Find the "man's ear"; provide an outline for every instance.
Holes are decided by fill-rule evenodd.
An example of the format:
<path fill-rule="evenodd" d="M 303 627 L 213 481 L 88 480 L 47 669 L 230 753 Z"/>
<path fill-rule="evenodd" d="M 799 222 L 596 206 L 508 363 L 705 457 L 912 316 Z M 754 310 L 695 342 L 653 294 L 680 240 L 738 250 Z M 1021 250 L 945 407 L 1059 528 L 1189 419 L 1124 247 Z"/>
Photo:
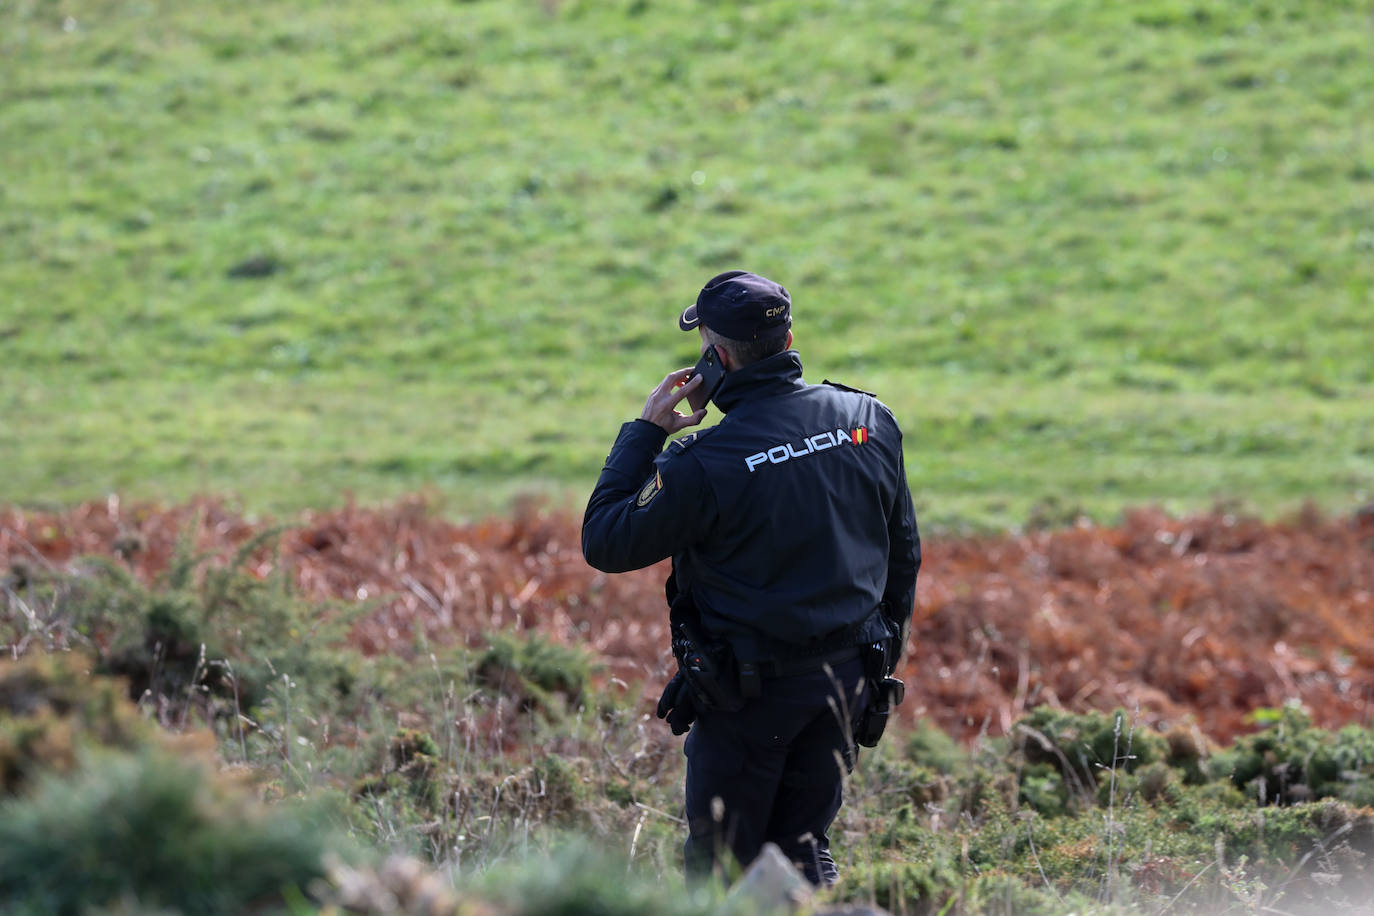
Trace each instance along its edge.
<path fill-rule="evenodd" d="M 720 360 L 721 365 L 727 372 L 735 369 L 733 357 L 731 353 L 724 346 L 717 344 L 715 348 Z"/>
<path fill-rule="evenodd" d="M 784 349 L 792 349 L 793 339 L 793 332 L 789 329 L 787 333 L 786 343 Z"/>

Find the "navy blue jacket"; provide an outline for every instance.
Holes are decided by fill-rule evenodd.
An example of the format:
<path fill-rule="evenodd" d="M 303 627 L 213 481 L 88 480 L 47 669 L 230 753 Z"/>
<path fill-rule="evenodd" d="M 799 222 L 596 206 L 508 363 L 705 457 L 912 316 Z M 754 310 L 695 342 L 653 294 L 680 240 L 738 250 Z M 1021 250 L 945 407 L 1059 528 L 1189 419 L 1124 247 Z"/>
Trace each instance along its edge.
<path fill-rule="evenodd" d="M 868 628 L 856 635 L 855 628 L 885 602 L 905 644 L 920 561 L 919 535 L 904 469 L 901 433 L 889 409 L 872 395 L 829 384 L 807 385 L 798 353 L 788 351 L 727 373 L 713 401 L 726 417 L 717 425 L 664 444 L 668 434 L 658 425 L 641 419 L 624 424 L 589 501 L 582 528 L 583 553 L 590 565 L 606 572 L 625 572 L 672 556 L 679 588 L 690 592 L 710 633 L 735 642 L 740 637 L 813 649 L 843 637 L 854 645 L 882 636 Z"/>

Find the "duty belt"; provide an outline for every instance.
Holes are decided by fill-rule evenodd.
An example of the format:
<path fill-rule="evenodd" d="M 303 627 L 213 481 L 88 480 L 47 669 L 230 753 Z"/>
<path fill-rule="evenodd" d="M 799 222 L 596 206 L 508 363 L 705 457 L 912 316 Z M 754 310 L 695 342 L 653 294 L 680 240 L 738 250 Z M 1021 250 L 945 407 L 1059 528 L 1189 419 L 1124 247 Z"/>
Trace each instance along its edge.
<path fill-rule="evenodd" d="M 862 647 L 852 646 L 822 654 L 786 659 L 770 659 L 758 661 L 757 666 L 759 675 L 766 678 L 785 677 L 808 673 L 822 669 L 826 665 L 835 666 L 860 657 Z"/>

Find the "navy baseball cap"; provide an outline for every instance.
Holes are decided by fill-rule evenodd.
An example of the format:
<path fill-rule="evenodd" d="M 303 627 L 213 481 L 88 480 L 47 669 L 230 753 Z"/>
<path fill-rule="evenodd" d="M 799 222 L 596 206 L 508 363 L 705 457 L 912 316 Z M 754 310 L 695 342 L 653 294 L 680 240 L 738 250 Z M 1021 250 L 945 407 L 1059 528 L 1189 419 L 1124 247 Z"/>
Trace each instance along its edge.
<path fill-rule="evenodd" d="M 702 288 L 695 303 L 684 310 L 679 319 L 679 327 L 685 331 L 704 325 L 712 331 L 730 340 L 752 341 L 790 330 L 790 295 L 784 287 L 764 277 L 741 270 L 732 270 L 717 275 Z"/>

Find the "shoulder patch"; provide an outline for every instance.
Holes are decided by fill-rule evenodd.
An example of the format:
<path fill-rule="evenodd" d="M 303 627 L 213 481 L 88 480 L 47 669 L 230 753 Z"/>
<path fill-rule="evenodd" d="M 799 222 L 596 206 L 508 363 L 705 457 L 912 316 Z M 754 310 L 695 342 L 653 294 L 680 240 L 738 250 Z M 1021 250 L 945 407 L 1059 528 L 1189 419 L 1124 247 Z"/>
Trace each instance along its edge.
<path fill-rule="evenodd" d="M 646 483 L 637 496 L 635 504 L 637 508 L 641 508 L 647 505 L 662 491 L 663 485 L 663 480 L 660 472 L 656 470 L 654 476 Z"/>
<path fill-rule="evenodd" d="M 699 430 L 670 441 L 667 446 L 675 454 L 680 454 L 684 452 L 703 437 L 718 427 L 714 426 L 703 430 Z"/>
<path fill-rule="evenodd" d="M 876 398 L 878 396 L 873 392 L 855 388 L 836 382 L 826 379 L 821 383 L 845 391 L 862 394 L 867 396 Z"/>

